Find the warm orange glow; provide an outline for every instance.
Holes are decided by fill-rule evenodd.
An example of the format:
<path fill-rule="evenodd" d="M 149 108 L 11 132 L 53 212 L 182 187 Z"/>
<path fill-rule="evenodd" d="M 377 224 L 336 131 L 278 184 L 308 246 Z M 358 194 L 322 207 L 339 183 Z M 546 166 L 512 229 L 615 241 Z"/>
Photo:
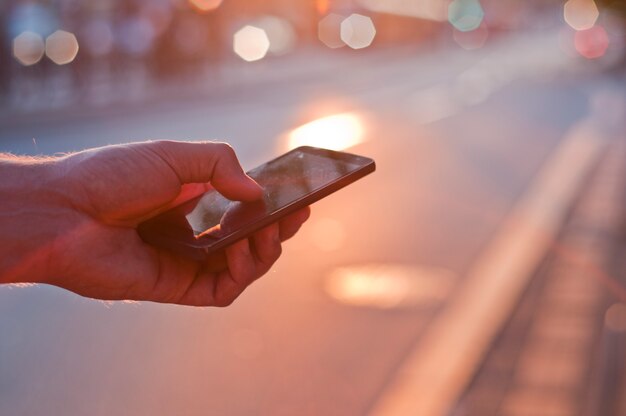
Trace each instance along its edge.
<path fill-rule="evenodd" d="M 324 15 L 328 12 L 329 8 L 329 0 L 316 0 L 316 9 L 319 15 Z"/>
<path fill-rule="evenodd" d="M 290 132 L 288 138 L 288 145 L 289 149 L 305 145 L 325 148 L 335 150 L 342 150 L 358 144 L 364 140 L 364 127 L 360 117 L 353 113 L 343 113 L 325 117 L 312 121 L 297 128 Z"/>
<path fill-rule="evenodd" d="M 586 30 L 577 31 L 574 37 L 574 45 L 577 52 L 584 57 L 590 59 L 595 59 L 604 56 L 609 46 L 609 38 L 607 33 L 603 27 L 599 26 L 595 26 L 590 29 Z"/>
<path fill-rule="evenodd" d="M 399 307 L 433 306 L 446 298 L 453 286 L 455 278 L 453 274 L 445 270 L 433 268 L 421 268 L 397 264 L 386 264 L 369 264 L 347 267 L 340 267 L 333 270 L 326 281 L 325 290 L 332 298 L 339 302 L 356 306 L 365 306 L 384 309 Z"/>
<path fill-rule="evenodd" d="M 189 3 L 197 10 L 201 12 L 206 12 L 217 9 L 221 4 L 223 0 L 189 0 Z"/>
<path fill-rule="evenodd" d="M 340 249 L 345 244 L 347 237 L 347 233 L 345 227 L 341 222 L 331 218 L 320 218 L 314 220 L 310 227 L 308 227 L 310 238 L 313 244 L 322 251 L 334 251 Z"/>

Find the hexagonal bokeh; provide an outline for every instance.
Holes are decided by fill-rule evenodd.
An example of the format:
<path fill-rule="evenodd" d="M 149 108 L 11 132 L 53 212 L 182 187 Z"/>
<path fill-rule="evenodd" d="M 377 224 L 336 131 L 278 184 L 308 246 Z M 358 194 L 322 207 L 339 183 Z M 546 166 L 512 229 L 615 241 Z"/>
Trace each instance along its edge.
<path fill-rule="evenodd" d="M 467 50 L 472 50 L 480 48 L 486 43 L 489 33 L 487 26 L 485 24 L 481 24 L 477 29 L 470 31 L 460 31 L 455 28 L 453 30 L 453 38 L 458 45 Z"/>
<path fill-rule="evenodd" d="M 369 46 L 372 42 L 376 34 L 376 30 L 372 21 L 369 17 L 358 14 L 353 14 L 341 22 L 341 39 L 350 47 L 354 49 L 361 49 Z"/>
<path fill-rule="evenodd" d="M 594 1 L 595 0 L 568 0 L 564 6 L 564 19 L 566 23 L 576 30 L 584 30 L 592 28 L 595 24 L 599 16 L 599 11 Z"/>
<path fill-rule="evenodd" d="M 254 22 L 254 26 L 264 30 L 270 42 L 269 51 L 270 52 L 275 55 L 283 55 L 293 50 L 296 42 L 296 33 L 292 25 L 285 19 L 274 16 L 268 15 L 260 18 Z"/>
<path fill-rule="evenodd" d="M 58 30 L 46 38 L 45 47 L 45 55 L 57 65 L 64 65 L 72 62 L 78 54 L 79 49 L 79 45 L 75 35 L 69 32 L 61 30 Z"/>
<path fill-rule="evenodd" d="M 448 7 L 448 20 L 454 27 L 456 29 L 463 32 L 473 31 L 479 27 L 484 17 L 484 11 L 479 1 L 480 0 L 453 0 Z"/>
<path fill-rule="evenodd" d="M 266 33 L 263 29 L 254 26 L 246 25 L 234 34 L 233 47 L 234 52 L 244 60 L 249 62 L 259 60 L 265 57 L 269 49 L 270 45 L 269 39 Z"/>
<path fill-rule="evenodd" d="M 341 15 L 331 13 L 320 20 L 318 24 L 318 37 L 320 41 L 330 48 L 335 49 L 345 46 L 345 42 L 341 38 L 341 24 L 344 19 Z"/>
<path fill-rule="evenodd" d="M 576 51 L 582 56 L 589 59 L 596 59 L 604 56 L 609 46 L 609 37 L 605 29 L 601 26 L 595 26 L 591 28 L 583 30 L 576 31 L 574 38 L 574 43 Z"/>
<path fill-rule="evenodd" d="M 21 64 L 25 66 L 33 65 L 40 61 L 44 54 L 45 48 L 44 40 L 39 34 L 29 31 L 25 31 L 13 39 L 13 54 L 16 60 Z"/>

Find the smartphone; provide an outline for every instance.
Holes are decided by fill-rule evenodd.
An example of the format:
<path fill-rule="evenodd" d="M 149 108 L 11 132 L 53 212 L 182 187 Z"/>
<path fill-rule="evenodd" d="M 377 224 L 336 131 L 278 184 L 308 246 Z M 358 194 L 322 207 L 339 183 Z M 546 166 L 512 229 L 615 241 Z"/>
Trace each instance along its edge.
<path fill-rule="evenodd" d="M 201 261 L 211 254 L 241 239 L 299 209 L 307 206 L 365 176 L 375 170 L 375 162 L 369 158 L 348 153 L 306 146 L 302 146 L 294 149 L 246 173 L 264 187 L 264 198 L 257 201 L 251 202 L 230 201 L 214 189 L 139 224 L 138 233 L 145 242 Z"/>

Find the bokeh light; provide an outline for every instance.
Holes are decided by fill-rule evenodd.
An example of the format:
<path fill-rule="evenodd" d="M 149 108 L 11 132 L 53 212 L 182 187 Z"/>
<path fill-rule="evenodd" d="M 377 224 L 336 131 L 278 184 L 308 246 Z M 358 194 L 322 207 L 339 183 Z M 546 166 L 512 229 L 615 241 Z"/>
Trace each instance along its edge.
<path fill-rule="evenodd" d="M 584 30 L 592 28 L 596 22 L 599 16 L 599 11 L 594 1 L 595 0 L 569 0 L 565 3 L 563 12 L 566 23 L 576 30 Z"/>
<path fill-rule="evenodd" d="M 346 44 L 353 49 L 360 49 L 368 47 L 372 42 L 376 34 L 376 30 L 371 18 L 358 14 L 353 14 L 341 22 L 340 31 L 341 40 Z"/>
<path fill-rule="evenodd" d="M 152 21 L 146 16 L 138 15 L 123 19 L 116 27 L 115 36 L 115 43 L 124 53 L 137 58 L 146 56 L 153 48 L 157 33 L 156 29 Z"/>
<path fill-rule="evenodd" d="M 72 62 L 78 54 L 79 49 L 79 45 L 75 35 L 69 32 L 61 30 L 54 31 L 54 33 L 47 37 L 45 44 L 45 55 L 57 65 L 64 65 Z"/>
<path fill-rule="evenodd" d="M 45 50 L 45 46 L 43 38 L 38 34 L 30 31 L 26 31 L 15 37 L 13 41 L 13 54 L 16 60 L 25 66 L 33 65 L 40 61 L 44 54 Z"/>
<path fill-rule="evenodd" d="M 104 18 L 96 18 L 89 21 L 85 26 L 80 35 L 81 41 L 81 45 L 84 46 L 88 53 L 93 56 L 100 57 L 108 55 L 112 52 L 114 45 L 114 37 L 112 23 Z"/>
<path fill-rule="evenodd" d="M 265 57 L 270 47 L 270 42 L 266 33 L 263 29 L 249 25 L 245 26 L 234 34 L 233 49 L 236 54 L 246 61 L 250 62 L 259 60 Z"/>
<path fill-rule="evenodd" d="M 333 49 L 345 46 L 345 42 L 341 38 L 341 25 L 344 18 L 340 15 L 331 13 L 320 20 L 318 24 L 318 39 L 328 47 Z"/>
<path fill-rule="evenodd" d="M 269 52 L 275 55 L 283 55 L 293 50 L 296 42 L 296 34 L 294 28 L 287 20 L 274 16 L 265 16 L 255 21 L 254 26 L 264 30 L 269 40 Z"/>
<path fill-rule="evenodd" d="M 329 0 L 315 0 L 316 10 L 319 15 L 323 15 L 327 13 L 330 7 Z"/>
<path fill-rule="evenodd" d="M 448 7 L 448 19 L 455 29 L 464 32 L 472 31 L 480 27 L 484 17 L 484 11 L 479 1 L 480 0 L 453 0 Z"/>
<path fill-rule="evenodd" d="M 353 113 L 342 113 L 318 119 L 305 124 L 295 129 L 289 133 L 288 140 L 288 147 L 290 149 L 305 145 L 325 148 L 333 150 L 342 150 L 355 145 L 363 141 L 364 135 L 364 127 L 361 118 Z"/>
<path fill-rule="evenodd" d="M 601 26 L 595 26 L 589 29 L 577 31 L 574 36 L 574 45 L 577 52 L 582 56 L 589 59 L 595 59 L 604 56 L 609 46 L 609 38 L 605 29 Z"/>
<path fill-rule="evenodd" d="M 221 5 L 223 0 L 189 0 L 189 2 L 193 8 L 201 12 L 206 12 L 211 11 L 217 9 Z"/>
<path fill-rule="evenodd" d="M 399 264 L 374 263 L 336 268 L 330 273 L 325 282 L 325 290 L 330 297 L 341 303 L 355 306 L 385 309 L 403 307 L 434 307 L 446 298 L 454 286 L 455 276 L 451 272 L 442 269 L 411 266 Z"/>
<path fill-rule="evenodd" d="M 467 50 L 472 50 L 481 48 L 486 42 L 488 38 L 489 34 L 487 26 L 483 23 L 477 28 L 473 30 L 469 31 L 461 31 L 453 27 L 453 37 L 456 43 L 463 48 Z"/>

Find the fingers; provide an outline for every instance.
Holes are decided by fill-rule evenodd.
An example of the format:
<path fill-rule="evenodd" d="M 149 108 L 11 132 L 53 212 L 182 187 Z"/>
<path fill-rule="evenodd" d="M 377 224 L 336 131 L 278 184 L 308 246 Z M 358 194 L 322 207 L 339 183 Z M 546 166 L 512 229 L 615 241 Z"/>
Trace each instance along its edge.
<path fill-rule="evenodd" d="M 200 305 L 228 306 L 254 281 L 269 271 L 272 266 L 280 256 L 282 251 L 278 224 L 272 224 L 256 233 L 248 239 L 241 240 L 226 248 L 224 252 L 212 256 L 205 266 L 203 275 L 198 276 L 180 300 L 180 303 Z M 226 264 L 221 272 L 213 274 L 209 271 L 223 265 L 224 259 Z"/>
<path fill-rule="evenodd" d="M 310 207 L 306 207 L 284 218 L 280 222 L 280 240 L 285 241 L 295 235 L 300 228 L 303 223 L 309 218 L 311 212 Z"/>
<path fill-rule="evenodd" d="M 212 189 L 211 185 L 207 183 L 189 183 L 181 185 L 181 190 L 179 194 L 168 206 L 173 207 L 188 201 L 203 194 L 208 191 Z"/>
<path fill-rule="evenodd" d="M 177 303 L 198 306 L 228 306 L 253 282 L 264 274 L 268 272 L 280 256 L 282 251 L 281 242 L 293 236 L 310 215 L 310 209 L 307 207 L 286 217 L 278 223 L 272 224 L 258 231 L 248 238 L 239 241 L 219 252 L 212 255 L 182 296 L 178 299 Z"/>
<path fill-rule="evenodd" d="M 163 160 L 177 175 L 181 184 L 192 183 L 203 183 L 210 182 L 215 189 L 227 198 L 232 200 L 251 201 L 261 198 L 263 194 L 262 188 L 251 178 L 245 174 L 232 147 L 225 143 L 211 142 L 189 142 L 158 141 L 138 144 L 138 146 L 147 146 Z"/>
<path fill-rule="evenodd" d="M 278 259 L 282 252 L 279 224 L 275 223 L 266 227 L 254 234 L 251 238 L 253 252 L 255 256 L 257 273 L 259 277 L 269 271 L 271 267 Z"/>
<path fill-rule="evenodd" d="M 257 272 L 256 262 L 251 250 L 250 244 L 248 239 L 243 239 L 226 248 L 225 251 L 228 265 L 228 269 L 218 274 L 215 287 L 215 291 L 213 299 L 215 306 L 228 306 L 242 293 L 245 288 L 260 276 Z"/>
<path fill-rule="evenodd" d="M 248 285 L 258 277 L 256 271 L 255 260 L 251 253 L 248 240 L 244 239 L 233 244 L 225 249 L 225 256 L 227 264 L 227 268 L 218 273 L 209 271 L 207 267 L 200 269 L 196 276 L 176 303 L 195 306 L 213 306 L 224 307 L 229 305 L 245 290 Z"/>

